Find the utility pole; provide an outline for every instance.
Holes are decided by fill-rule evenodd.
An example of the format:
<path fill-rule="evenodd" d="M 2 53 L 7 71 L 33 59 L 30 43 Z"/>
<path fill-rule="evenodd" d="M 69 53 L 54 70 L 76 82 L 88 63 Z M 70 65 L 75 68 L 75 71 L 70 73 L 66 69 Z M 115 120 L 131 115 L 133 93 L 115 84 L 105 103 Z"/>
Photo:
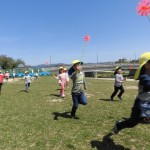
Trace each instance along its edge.
<path fill-rule="evenodd" d="M 51 67 L 51 54 L 50 56 L 50 63 L 49 63 Z"/>
<path fill-rule="evenodd" d="M 99 59 L 98 52 L 97 53 L 97 65 L 99 63 Z"/>

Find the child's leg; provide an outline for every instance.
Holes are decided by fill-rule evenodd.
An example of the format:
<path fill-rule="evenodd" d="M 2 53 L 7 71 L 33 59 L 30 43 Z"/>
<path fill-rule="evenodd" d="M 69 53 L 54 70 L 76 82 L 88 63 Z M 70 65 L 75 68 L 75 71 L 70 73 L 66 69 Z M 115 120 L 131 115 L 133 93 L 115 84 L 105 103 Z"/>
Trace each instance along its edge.
<path fill-rule="evenodd" d="M 87 104 L 87 100 L 85 95 L 86 94 L 82 93 L 81 92 L 80 97 L 79 103 L 85 105 Z"/>
<path fill-rule="evenodd" d="M 120 89 L 120 94 L 119 92 L 118 97 L 121 97 L 124 92 L 125 91 L 123 86 L 121 86 Z"/>
<path fill-rule="evenodd" d="M 119 89 L 118 87 L 114 86 L 114 91 L 111 96 L 111 98 L 112 100 L 117 93 Z"/>
<path fill-rule="evenodd" d="M 74 93 L 72 93 L 73 106 L 71 112 L 71 116 L 75 116 L 77 108 L 78 108 L 78 95 L 77 95 Z"/>
<path fill-rule="evenodd" d="M 30 84 L 26 83 L 26 91 L 28 91 L 29 87 L 29 85 Z"/>
<path fill-rule="evenodd" d="M 139 105 L 139 101 L 141 100 L 137 99 L 136 99 L 133 107 L 132 108 L 132 112 L 130 118 L 124 121 L 118 122 L 117 125 L 117 129 L 120 130 L 124 129 L 125 128 L 131 128 L 135 126 L 141 121 L 142 121 L 142 118 L 140 117 L 141 111 Z"/>
<path fill-rule="evenodd" d="M 65 87 L 64 89 L 64 84 L 61 83 L 60 87 L 61 85 L 60 95 L 63 96 L 64 96 L 64 91 Z"/>
<path fill-rule="evenodd" d="M 2 83 L 0 83 L 0 92 L 1 94 L 2 84 Z"/>

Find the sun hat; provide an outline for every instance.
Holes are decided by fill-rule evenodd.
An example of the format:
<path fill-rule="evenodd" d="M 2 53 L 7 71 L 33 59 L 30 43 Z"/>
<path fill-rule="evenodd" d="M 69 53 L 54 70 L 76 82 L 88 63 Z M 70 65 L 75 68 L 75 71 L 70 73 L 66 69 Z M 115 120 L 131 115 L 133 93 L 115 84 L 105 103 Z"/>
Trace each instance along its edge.
<path fill-rule="evenodd" d="M 118 70 L 122 68 L 119 66 L 118 66 L 115 68 L 114 75 L 116 75 Z"/>
<path fill-rule="evenodd" d="M 29 71 L 25 71 L 25 74 L 29 73 L 27 72 Z"/>
<path fill-rule="evenodd" d="M 139 66 L 135 73 L 134 77 L 135 81 L 136 79 L 137 81 L 141 72 L 142 67 L 150 60 L 150 52 L 146 52 L 142 54 L 139 59 Z"/>
<path fill-rule="evenodd" d="M 67 72 L 67 68 L 63 68 L 65 72 L 66 70 Z"/>
<path fill-rule="evenodd" d="M 80 63 L 82 66 L 83 64 L 84 63 L 79 60 L 73 60 L 72 63 L 74 65 Z"/>
<path fill-rule="evenodd" d="M 62 70 L 65 69 L 61 66 L 60 68 L 59 66 L 59 70 Z"/>

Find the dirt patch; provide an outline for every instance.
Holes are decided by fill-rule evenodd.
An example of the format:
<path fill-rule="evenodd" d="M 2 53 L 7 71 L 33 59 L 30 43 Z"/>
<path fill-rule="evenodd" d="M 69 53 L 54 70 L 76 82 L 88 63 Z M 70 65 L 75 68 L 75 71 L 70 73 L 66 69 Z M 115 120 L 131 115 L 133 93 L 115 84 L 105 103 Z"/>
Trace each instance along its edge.
<path fill-rule="evenodd" d="M 137 91 L 138 87 L 136 86 L 125 86 L 125 89 L 136 89 Z"/>

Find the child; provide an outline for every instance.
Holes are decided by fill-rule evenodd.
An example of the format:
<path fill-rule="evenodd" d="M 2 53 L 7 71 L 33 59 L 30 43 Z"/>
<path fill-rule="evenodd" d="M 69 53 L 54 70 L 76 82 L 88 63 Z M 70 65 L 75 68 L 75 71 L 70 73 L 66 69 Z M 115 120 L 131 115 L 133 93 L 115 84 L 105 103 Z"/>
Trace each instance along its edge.
<path fill-rule="evenodd" d="M 131 114 L 130 118 L 125 120 L 126 121 L 117 121 L 113 129 L 115 134 L 116 134 L 121 130 L 125 128 L 131 128 L 135 126 L 142 121 L 143 121 L 144 117 L 142 115 L 140 107 L 140 103 L 143 102 L 147 101 L 150 102 L 150 52 L 147 52 L 142 54 L 139 60 L 139 63 L 140 65 L 135 74 L 134 78 L 137 80 L 139 80 L 138 91 L 138 95 L 135 100 L 134 105 L 133 105 Z"/>
<path fill-rule="evenodd" d="M 0 69 L 0 93 L 1 95 L 2 84 L 3 86 L 3 81 L 5 77 L 4 73 L 3 75 L 1 70 Z"/>
<path fill-rule="evenodd" d="M 13 81 L 15 81 L 15 77 L 16 75 L 14 70 L 12 76 L 13 77 Z"/>
<path fill-rule="evenodd" d="M 5 76 L 5 77 L 8 83 L 8 81 L 10 75 L 8 71 L 6 71 Z"/>
<path fill-rule="evenodd" d="M 71 76 L 69 77 L 71 78 L 73 83 L 72 90 L 72 94 L 73 106 L 71 112 L 71 116 L 75 118 L 76 111 L 78 107 L 78 104 L 81 104 L 86 105 L 87 104 L 87 100 L 83 91 L 83 86 L 86 91 L 86 86 L 84 73 L 81 71 L 82 69 L 83 62 L 78 61 L 80 60 L 75 60 L 72 62 L 73 66 L 69 69 L 73 70 L 72 67 L 74 68 L 74 72 L 71 73 L 73 74 L 70 73 Z"/>
<path fill-rule="evenodd" d="M 124 89 L 123 84 L 125 80 L 123 76 L 122 77 L 122 72 L 121 67 L 116 67 L 116 69 L 114 73 L 115 77 L 114 91 L 111 96 L 111 100 L 113 100 L 114 97 L 118 92 L 120 89 L 120 94 L 119 92 L 118 97 L 121 101 L 122 99 L 122 97 L 121 97 L 124 92 Z"/>
<path fill-rule="evenodd" d="M 66 77 L 65 87 L 68 88 L 69 88 L 69 78 L 67 68 L 64 68 L 64 72 Z"/>
<path fill-rule="evenodd" d="M 64 72 L 64 68 L 62 67 L 60 67 L 59 70 L 59 74 L 56 78 L 54 75 L 54 78 L 58 80 L 58 84 L 59 84 L 61 88 L 60 91 L 60 95 L 63 99 L 65 97 L 64 90 L 65 92 L 65 88 L 66 76 Z"/>
<path fill-rule="evenodd" d="M 39 75 L 37 71 L 36 71 L 34 75 L 37 81 Z"/>
<path fill-rule="evenodd" d="M 26 92 L 30 91 L 29 90 L 30 85 L 31 81 L 31 77 L 28 72 L 27 70 L 25 73 L 25 76 L 22 78 L 25 80 Z"/>

